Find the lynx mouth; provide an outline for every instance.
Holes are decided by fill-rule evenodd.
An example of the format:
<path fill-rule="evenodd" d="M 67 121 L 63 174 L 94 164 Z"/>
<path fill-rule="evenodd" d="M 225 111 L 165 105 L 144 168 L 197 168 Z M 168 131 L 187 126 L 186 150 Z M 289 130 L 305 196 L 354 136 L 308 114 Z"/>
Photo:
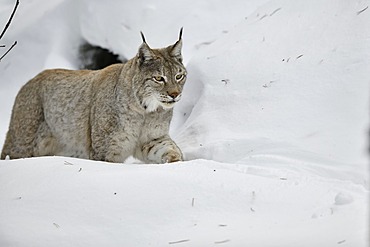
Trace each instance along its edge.
<path fill-rule="evenodd" d="M 161 101 L 161 103 L 169 104 L 173 104 L 177 102 L 177 100 L 168 100 L 166 101 Z"/>
<path fill-rule="evenodd" d="M 160 101 L 161 105 L 166 108 L 172 108 L 177 101 L 173 100 L 171 101 Z"/>
<path fill-rule="evenodd" d="M 162 107 L 166 109 L 169 109 L 174 107 L 175 103 L 176 103 L 180 100 L 181 96 L 182 95 L 178 95 L 178 96 L 174 98 L 170 96 L 165 97 L 161 97 L 161 99 L 159 101 Z"/>

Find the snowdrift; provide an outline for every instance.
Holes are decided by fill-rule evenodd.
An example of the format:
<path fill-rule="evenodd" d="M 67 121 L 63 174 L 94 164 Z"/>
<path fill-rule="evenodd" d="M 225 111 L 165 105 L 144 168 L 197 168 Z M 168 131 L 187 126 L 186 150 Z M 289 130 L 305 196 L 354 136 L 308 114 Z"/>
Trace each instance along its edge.
<path fill-rule="evenodd" d="M 366 246 L 367 227 L 365 217 L 367 208 L 366 191 L 363 187 L 350 182 L 337 179 L 329 179 L 306 172 L 299 172 L 287 169 L 280 169 L 213 162 L 208 160 L 195 160 L 173 165 L 118 165 L 59 157 L 2 162 L 0 172 L 1 217 L 0 232 L 0 246 L 173 246 L 212 246 L 220 244 L 228 246 L 335 246 L 342 243 L 348 246 Z"/>
<path fill-rule="evenodd" d="M 186 141 L 191 134 L 203 148 L 191 143 L 185 147 L 198 149 L 191 156 L 224 161 L 243 162 L 246 152 L 259 153 L 272 153 L 295 157 L 295 151 L 304 151 L 307 156 L 318 157 L 352 165 L 366 163 L 366 136 L 368 125 L 368 106 L 369 80 L 367 73 L 369 65 L 369 33 L 360 28 L 366 19 L 356 14 L 357 6 L 348 2 L 326 1 L 318 8 L 313 2 L 301 1 L 275 1 L 256 11 L 224 37 L 219 39 L 202 51 L 194 55 L 189 63 L 191 79 L 188 84 L 187 98 L 189 110 L 183 110 L 188 117 L 180 139 Z M 244 143 L 245 149 L 235 150 Z"/>
<path fill-rule="evenodd" d="M 125 57 L 132 57 L 140 44 L 139 30 L 143 30 L 151 47 L 166 46 L 176 40 L 179 28 L 184 25 L 184 53 L 189 75 L 182 99 L 176 107 L 171 132 L 188 160 L 177 164 L 161 165 L 139 164 L 129 161 L 122 165 L 60 157 L 48 157 L 20 160 L 0 161 L 0 246 L 215 246 L 368 246 L 368 206 L 369 186 L 367 162 L 367 147 L 370 51 L 370 32 L 366 25 L 370 20 L 369 1 L 313 0 L 236 1 L 232 4 L 222 1 L 175 1 L 160 1 L 149 3 L 142 1 L 46 1 L 39 0 L 22 4 L 2 43 L 11 44 L 14 39 L 19 43 L 0 65 L 0 99 L 1 105 L 0 138 L 4 140 L 14 98 L 21 85 L 43 69 L 55 67 L 78 68 L 77 48 L 85 41 L 106 48 Z M 13 5 L 13 1 L 5 1 L 0 8 L 0 22 L 4 23 Z"/>

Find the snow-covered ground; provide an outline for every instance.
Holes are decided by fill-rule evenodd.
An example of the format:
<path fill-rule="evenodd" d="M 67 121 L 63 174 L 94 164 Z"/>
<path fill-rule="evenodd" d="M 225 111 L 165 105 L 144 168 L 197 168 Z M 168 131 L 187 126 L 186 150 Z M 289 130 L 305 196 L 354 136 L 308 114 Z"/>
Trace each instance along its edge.
<path fill-rule="evenodd" d="M 61 157 L 49 157 L 4 161 L 0 161 L 0 246 L 262 246 L 347 246 L 360 247 L 369 245 L 369 177 L 367 143 L 369 124 L 370 12 L 368 0 L 285 0 L 259 1 L 255 0 L 215 1 L 139 1 L 57 0 L 22 1 L 10 28 L 0 43 L 9 46 L 17 39 L 18 45 L 0 63 L 0 145 L 2 145 L 8 127 L 11 109 L 16 93 L 23 84 L 43 69 L 57 67 L 78 68 L 78 47 L 84 40 L 111 50 L 127 58 L 134 56 L 141 42 L 139 31 L 143 31 L 151 47 L 164 47 L 177 40 L 179 28 L 184 27 L 184 56 L 189 75 L 182 99 L 176 107 L 171 133 L 185 154 L 187 161 L 175 164 L 158 165 L 140 164 L 130 161 L 123 165 Z M 13 0 L 0 0 L 0 22 L 5 24 L 14 5 Z"/>

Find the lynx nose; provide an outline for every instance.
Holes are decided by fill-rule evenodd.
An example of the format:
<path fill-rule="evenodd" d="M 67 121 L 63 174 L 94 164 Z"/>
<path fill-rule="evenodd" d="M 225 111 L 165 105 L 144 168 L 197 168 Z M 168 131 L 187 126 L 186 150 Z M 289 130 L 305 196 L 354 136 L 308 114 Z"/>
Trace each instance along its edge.
<path fill-rule="evenodd" d="M 174 100 L 179 97 L 180 93 L 177 91 L 168 91 L 167 93 L 169 97 L 170 97 Z"/>

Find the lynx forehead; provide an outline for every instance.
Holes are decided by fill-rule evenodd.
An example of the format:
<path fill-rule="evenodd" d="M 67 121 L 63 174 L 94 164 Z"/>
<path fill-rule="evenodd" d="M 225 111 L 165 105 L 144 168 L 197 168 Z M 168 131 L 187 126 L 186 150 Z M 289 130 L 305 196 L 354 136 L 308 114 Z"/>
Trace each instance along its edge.
<path fill-rule="evenodd" d="M 128 156 L 133 156 L 147 163 L 162 163 L 179 161 L 183 160 L 182 152 L 168 134 L 174 104 L 182 98 L 182 90 L 188 74 L 182 62 L 182 28 L 178 40 L 172 45 L 158 49 L 151 49 L 141 32 L 143 42 L 139 48 L 136 56 L 124 64 L 113 65 L 99 71 L 79 70 L 75 71 L 60 69 L 47 70 L 42 72 L 25 84 L 18 93 L 13 108 L 9 128 L 1 155 L 2 160 L 8 155 L 12 158 L 20 158 L 49 155 L 61 155 L 113 162 L 123 162 Z"/>

